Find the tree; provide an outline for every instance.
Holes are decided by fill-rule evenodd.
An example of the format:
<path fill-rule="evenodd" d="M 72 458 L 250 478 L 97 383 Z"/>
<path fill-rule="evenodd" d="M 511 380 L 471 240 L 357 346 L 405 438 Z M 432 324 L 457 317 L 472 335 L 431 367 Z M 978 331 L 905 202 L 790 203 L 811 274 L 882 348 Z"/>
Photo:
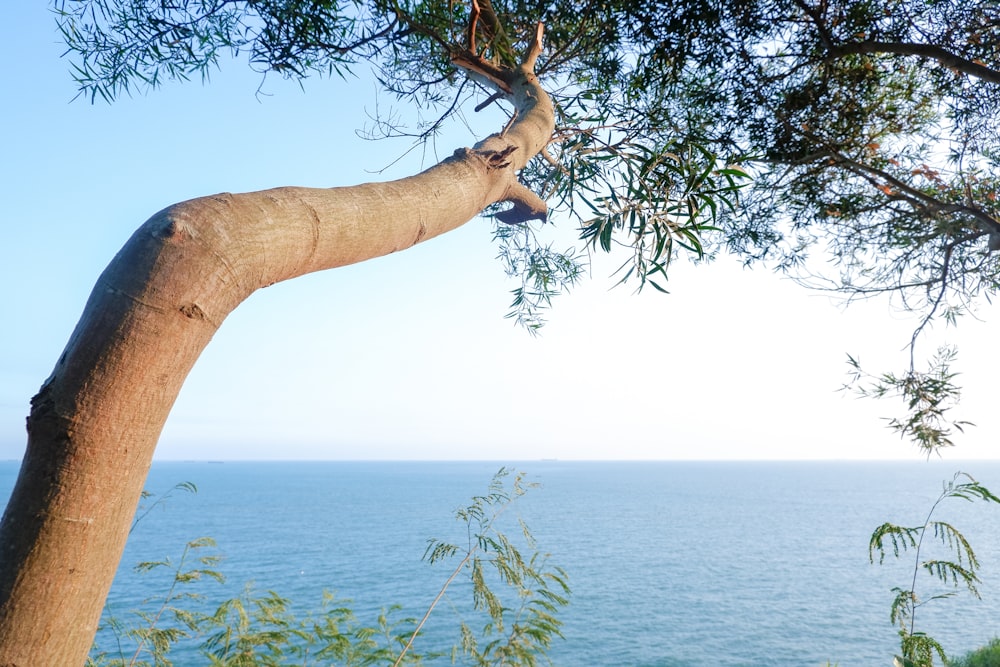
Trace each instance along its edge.
<path fill-rule="evenodd" d="M 516 172 L 547 143 L 554 123 L 552 107 L 532 70 L 541 51 L 542 29 L 539 25 L 519 66 L 495 66 L 471 51 L 461 51 L 465 66 L 477 70 L 512 100 L 518 118 L 506 130 L 418 175 L 395 182 L 325 190 L 284 188 L 242 195 L 220 195 L 184 202 L 164 209 L 141 226 L 101 276 L 77 328 L 52 374 L 32 402 L 27 448 L 18 482 L 3 518 L 0 561 L 0 664 L 81 664 L 86 655 L 134 513 L 159 432 L 188 370 L 227 314 L 256 289 L 312 271 L 348 264 L 403 249 L 461 225 L 492 203 L 514 201 L 510 221 L 544 215 L 544 204 L 517 181 Z"/>
<path fill-rule="evenodd" d="M 100 278 L 68 347 L 32 404 L 26 457 L 0 531 L 0 663 L 71 664 L 83 659 L 114 571 L 160 429 L 188 370 L 228 313 L 254 290 L 280 280 L 401 250 L 454 228 L 485 209 L 509 200 L 515 207 L 496 214 L 506 269 L 523 277 L 511 315 L 533 329 L 553 295 L 577 279 L 581 259 L 539 243 L 529 221 L 547 219 L 546 200 L 577 218 L 589 247 L 624 253 L 620 279 L 661 289 L 670 263 L 683 253 L 700 260 L 725 247 L 751 261 L 774 258 L 780 267 L 803 267 L 807 248 L 826 243 L 844 271 L 835 284 L 857 295 L 891 290 L 926 295 L 926 317 L 942 312 L 946 293 L 964 301 L 995 290 L 996 260 L 981 241 L 995 231 L 989 211 L 994 153 L 986 142 L 991 98 L 976 87 L 994 85 L 985 62 L 996 57 L 996 20 L 985 7 L 909 1 L 887 5 L 785 1 L 737 3 L 552 2 L 544 6 L 494 2 L 335 3 L 331 0 L 192 0 L 146 4 L 104 0 L 55 0 L 81 93 L 94 100 L 155 86 L 165 79 L 203 75 L 230 53 L 245 54 L 259 70 L 294 77 L 341 72 L 362 59 L 382 67 L 384 86 L 409 101 L 447 114 L 471 101 L 510 104 L 511 123 L 496 135 L 418 175 L 395 182 L 325 190 L 285 188 L 241 195 L 218 195 L 176 204 L 156 214 L 139 229 Z M 943 145 L 955 154 L 948 170 L 929 166 Z M 750 172 L 758 183 L 740 206 L 735 195 Z M 542 57 L 539 18 L 547 25 L 548 54 Z M 439 122 L 433 119 L 419 134 L 430 137 Z"/>

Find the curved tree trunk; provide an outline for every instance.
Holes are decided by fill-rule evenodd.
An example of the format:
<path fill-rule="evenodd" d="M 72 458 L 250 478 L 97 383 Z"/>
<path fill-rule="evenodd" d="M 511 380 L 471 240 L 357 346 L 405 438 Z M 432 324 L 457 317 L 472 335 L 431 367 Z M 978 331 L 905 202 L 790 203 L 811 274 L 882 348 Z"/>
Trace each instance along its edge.
<path fill-rule="evenodd" d="M 156 214 L 136 231 L 98 280 L 80 320 L 54 370 L 32 401 L 26 454 L 0 529 L 0 665 L 65 667 L 84 663 L 118 564 L 161 429 L 191 367 L 227 315 L 257 289 L 310 272 L 346 265 L 402 250 L 461 226 L 494 202 L 515 201 L 516 217 L 544 216 L 543 204 L 517 183 L 516 172 L 550 140 L 554 122 L 552 108 L 532 72 L 534 57 L 504 81 L 511 90 L 519 120 L 501 135 L 495 135 L 420 174 L 393 182 L 332 189 L 281 188 L 248 194 L 221 194 L 179 203 Z"/>

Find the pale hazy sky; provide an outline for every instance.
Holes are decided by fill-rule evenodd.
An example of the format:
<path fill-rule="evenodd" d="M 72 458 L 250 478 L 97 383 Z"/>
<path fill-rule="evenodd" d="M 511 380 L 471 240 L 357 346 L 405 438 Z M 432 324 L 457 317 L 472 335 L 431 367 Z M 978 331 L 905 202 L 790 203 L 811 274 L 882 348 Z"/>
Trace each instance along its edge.
<path fill-rule="evenodd" d="M 610 289 L 609 265 L 598 266 L 583 287 L 558 302 L 540 339 L 532 338 L 503 319 L 510 297 L 485 220 L 476 220 L 460 230 L 394 256 L 273 286 L 256 294 L 228 319 L 190 376 L 166 427 L 156 456 L 162 459 L 302 458 L 593 459 L 916 458 L 919 454 L 885 429 L 878 417 L 897 413 L 896 403 L 861 401 L 836 391 L 847 376 L 846 353 L 855 354 L 874 370 L 902 370 L 911 323 L 879 301 L 844 308 L 761 269 L 751 272 L 724 258 L 708 268 L 677 265 L 669 296 Z M 247 191 L 282 185 L 332 186 L 404 176 L 431 163 L 417 151 L 383 174 L 375 173 L 408 148 L 405 143 L 366 143 L 355 135 L 376 107 L 376 89 L 369 81 L 309 80 L 303 92 L 296 84 L 268 78 L 258 99 L 259 77 L 240 64 L 215 74 L 210 85 L 176 84 L 110 105 L 77 101 L 52 18 L 42 3 L 6 3 L 0 11 L 4 140 L 0 176 L 3 195 L 0 288 L 4 303 L 0 342 L 0 460 L 21 457 L 28 403 L 59 355 L 97 276 L 135 227 L 169 203 L 221 191 Z M 993 381 L 1000 365 L 990 343 L 997 331 L 992 308 L 983 303 L 981 319 L 934 335 L 959 343 L 966 394 L 962 414 L 979 425 L 960 438 L 951 458 L 996 458 L 1000 413 L 992 406 Z M 438 143 L 441 156 L 477 140 L 466 128 L 454 128 Z M 495 122 L 470 113 L 469 124 L 480 137 L 498 129 Z"/>

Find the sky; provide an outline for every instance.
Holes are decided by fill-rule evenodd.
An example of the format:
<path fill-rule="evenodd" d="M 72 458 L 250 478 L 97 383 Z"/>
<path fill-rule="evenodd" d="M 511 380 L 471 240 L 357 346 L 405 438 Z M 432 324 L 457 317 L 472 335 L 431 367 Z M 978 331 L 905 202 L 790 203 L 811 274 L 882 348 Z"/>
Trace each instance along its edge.
<path fill-rule="evenodd" d="M 156 455 L 159 460 L 312 459 L 920 459 L 921 453 L 885 428 L 882 418 L 899 414 L 898 403 L 857 399 L 839 389 L 848 378 L 847 353 L 874 370 L 903 370 L 913 320 L 883 300 L 845 305 L 761 268 L 750 271 L 725 256 L 707 266 L 676 265 L 665 295 L 612 287 L 611 264 L 597 264 L 579 288 L 558 300 L 540 337 L 533 338 L 504 319 L 513 286 L 502 274 L 487 220 L 476 219 L 457 231 L 391 256 L 274 285 L 255 294 L 229 317 L 192 371 L 165 427 Z M 401 141 L 366 141 L 357 135 L 394 102 L 381 95 L 362 66 L 354 80 L 309 79 L 303 86 L 272 77 L 263 81 L 242 62 L 228 65 L 208 82 L 174 84 L 108 105 L 78 99 L 51 15 L 42 3 L 5 3 L 0 13 L 3 148 L 0 163 L 0 293 L 4 304 L 0 340 L 0 460 L 21 458 L 28 403 L 57 360 L 98 275 L 135 228 L 156 211 L 174 202 L 223 191 L 242 192 L 284 185 L 324 187 L 398 178 L 431 165 L 436 158 Z M 958 415 L 975 423 L 943 457 L 958 459 L 999 458 L 1000 413 L 991 403 L 999 362 L 991 343 L 998 333 L 993 308 L 986 303 L 957 329 L 935 329 L 919 349 L 928 356 L 940 342 L 958 343 L 964 395 Z M 495 119 L 468 111 L 468 127 L 454 126 L 436 144 L 441 157 L 500 128 Z"/>

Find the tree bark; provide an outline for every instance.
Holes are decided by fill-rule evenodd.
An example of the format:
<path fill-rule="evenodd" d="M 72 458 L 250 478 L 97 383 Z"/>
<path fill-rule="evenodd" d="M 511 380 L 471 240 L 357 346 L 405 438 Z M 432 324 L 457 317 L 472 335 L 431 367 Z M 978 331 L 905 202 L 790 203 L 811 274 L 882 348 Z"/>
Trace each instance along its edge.
<path fill-rule="evenodd" d="M 99 278 L 68 345 L 32 403 L 25 458 L 0 528 L 0 666 L 62 667 L 84 664 L 121 555 L 160 432 L 187 374 L 226 316 L 255 290 L 306 273 L 350 264 L 402 250 L 463 225 L 490 204 L 512 200 L 520 210 L 537 211 L 538 205 L 517 181 L 516 172 L 550 140 L 554 124 L 552 106 L 533 73 L 534 55 L 507 79 L 518 118 L 509 128 L 419 174 L 393 182 L 332 189 L 282 188 L 246 194 L 220 194 L 183 202 L 160 211 L 138 229 Z"/>

